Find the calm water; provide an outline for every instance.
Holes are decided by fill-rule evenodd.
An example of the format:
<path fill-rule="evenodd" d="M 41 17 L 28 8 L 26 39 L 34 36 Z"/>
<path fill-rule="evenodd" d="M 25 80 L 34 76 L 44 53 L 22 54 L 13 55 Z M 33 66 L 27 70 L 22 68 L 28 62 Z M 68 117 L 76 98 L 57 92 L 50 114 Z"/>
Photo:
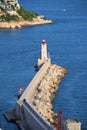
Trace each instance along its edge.
<path fill-rule="evenodd" d="M 35 74 L 33 66 L 36 66 L 37 58 L 40 57 L 40 44 L 43 39 L 45 39 L 47 43 L 49 52 L 51 53 L 52 63 L 54 63 L 62 66 L 68 70 L 67 74 L 60 85 L 60 89 L 56 95 L 54 102 L 54 111 L 57 113 L 61 108 L 63 111 L 63 119 L 65 120 L 69 118 L 75 118 L 80 121 L 81 121 L 82 125 L 82 130 L 87 130 L 87 25 L 87 0 L 54 0 L 43 0 L 45 1 L 39 0 L 35 0 L 30 1 L 19 0 L 20 3 L 26 10 L 35 12 L 40 15 L 45 15 L 46 18 L 54 21 L 54 24 L 50 25 L 45 25 L 29 27 L 24 28 L 16 30 L 6 30 L 0 31 L 0 118 L 0 127 L 2 127 L 6 130 L 19 130 L 15 124 L 8 123 L 3 116 L 3 113 L 12 109 L 15 105 L 17 98 L 17 93 L 21 85 L 26 88 L 29 83 Z"/>

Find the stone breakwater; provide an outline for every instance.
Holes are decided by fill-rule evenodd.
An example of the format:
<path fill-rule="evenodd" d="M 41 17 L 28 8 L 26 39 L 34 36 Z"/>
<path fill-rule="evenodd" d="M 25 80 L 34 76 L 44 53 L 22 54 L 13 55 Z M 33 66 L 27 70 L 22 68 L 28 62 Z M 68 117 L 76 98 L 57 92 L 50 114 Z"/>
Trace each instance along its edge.
<path fill-rule="evenodd" d="M 46 24 L 49 24 L 54 23 L 50 20 L 46 20 L 45 21 L 44 16 L 38 16 L 38 17 L 33 19 L 33 21 L 26 21 L 24 20 L 18 21 L 4 22 L 0 22 L 0 28 L 3 29 L 15 29 L 20 28 L 24 26 L 31 26 L 44 24 L 42 25 Z"/>
<path fill-rule="evenodd" d="M 41 116 L 42 117 L 49 123 L 52 125 L 55 125 L 55 119 L 54 121 L 56 114 L 55 112 L 54 114 L 53 107 L 52 103 L 55 96 L 55 94 L 58 90 L 59 88 L 59 84 L 64 76 L 67 72 L 67 70 L 59 66 L 55 65 L 53 65 L 51 64 L 48 70 L 47 71 L 47 72 L 40 83 L 39 83 L 35 93 L 34 97 L 32 101 L 32 105 L 33 107 Z"/>
<path fill-rule="evenodd" d="M 59 84 L 64 76 L 67 72 L 67 70 L 59 66 L 51 64 L 50 59 L 46 61 L 45 62 L 43 65 L 34 77 L 33 79 L 23 94 L 19 99 L 16 104 L 15 108 L 10 112 L 6 112 L 5 115 L 6 119 L 9 121 L 15 121 L 15 122 L 22 130 L 26 130 L 30 129 L 35 130 L 55 130 L 56 128 L 56 122 L 55 118 L 57 115 L 53 110 L 53 100 L 55 96 L 55 94 L 58 90 L 59 88 Z"/>

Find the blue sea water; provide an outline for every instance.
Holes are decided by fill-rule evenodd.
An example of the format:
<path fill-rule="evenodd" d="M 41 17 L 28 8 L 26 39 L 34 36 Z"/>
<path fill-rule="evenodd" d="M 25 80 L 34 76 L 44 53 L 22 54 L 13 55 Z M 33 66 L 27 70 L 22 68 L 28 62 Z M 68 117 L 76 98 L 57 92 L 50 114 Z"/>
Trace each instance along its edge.
<path fill-rule="evenodd" d="M 34 0 L 30 1 L 18 0 L 22 7 L 29 11 L 35 12 L 40 15 L 45 15 L 46 19 L 50 19 L 54 21 L 54 24 L 46 25 L 41 25 L 29 27 L 25 27 L 21 29 L 13 30 L 0 30 L 0 127 L 3 127 L 4 130 L 18 130 L 17 125 L 7 122 L 3 116 L 3 113 L 10 110 L 15 106 L 17 98 L 17 93 L 20 87 L 20 86 L 24 86 L 25 89 L 35 74 L 34 67 L 37 62 L 37 58 L 40 57 L 40 45 L 42 40 L 44 39 L 46 40 L 53 64 L 57 64 L 67 69 L 68 73 L 60 84 L 60 88 L 56 95 L 53 103 L 55 112 L 58 113 L 59 109 L 63 111 L 63 120 L 70 118 L 74 118 L 78 120 L 82 123 L 82 130 L 87 130 L 87 1 L 85 0 L 54 0 L 43 0 L 45 1 L 39 0 Z"/>

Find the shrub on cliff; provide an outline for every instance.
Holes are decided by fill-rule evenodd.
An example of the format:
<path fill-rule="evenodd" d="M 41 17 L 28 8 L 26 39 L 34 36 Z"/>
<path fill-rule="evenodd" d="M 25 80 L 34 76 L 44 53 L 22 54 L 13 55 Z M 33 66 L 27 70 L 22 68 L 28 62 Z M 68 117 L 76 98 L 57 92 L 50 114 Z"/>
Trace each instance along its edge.
<path fill-rule="evenodd" d="M 5 21 L 5 22 L 10 22 L 10 21 L 20 21 L 24 19 L 24 20 L 31 21 L 33 20 L 33 18 L 36 18 L 37 17 L 37 14 L 34 13 L 33 12 L 28 12 L 24 10 L 21 6 L 20 9 L 16 10 L 16 12 L 19 14 L 19 16 L 14 14 L 14 15 L 11 15 L 9 13 L 6 13 L 0 16 L 0 21 L 2 22 L 2 21 Z M 21 17 L 20 17 L 21 16 Z"/>
<path fill-rule="evenodd" d="M 8 21 L 6 22 L 14 21 L 18 21 L 19 19 L 17 15 L 16 15 L 4 14 L 6 15 L 1 15 L 0 17 L 0 21 Z"/>
<path fill-rule="evenodd" d="M 23 16 L 21 17 L 25 20 L 32 21 L 34 17 L 35 19 L 37 16 L 37 14 L 30 12 L 25 11 L 22 7 L 18 10 L 17 9 L 17 13 L 21 16 Z"/>

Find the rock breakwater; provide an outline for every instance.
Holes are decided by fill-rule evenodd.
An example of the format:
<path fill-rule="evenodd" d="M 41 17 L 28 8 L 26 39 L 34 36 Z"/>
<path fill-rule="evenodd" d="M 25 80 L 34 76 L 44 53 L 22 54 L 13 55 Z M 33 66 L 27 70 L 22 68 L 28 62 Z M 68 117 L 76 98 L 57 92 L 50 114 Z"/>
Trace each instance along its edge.
<path fill-rule="evenodd" d="M 32 105 L 35 110 L 49 123 L 52 125 L 55 125 L 55 119 L 54 121 L 56 114 L 57 113 L 54 113 L 53 109 L 53 105 L 52 103 L 55 96 L 55 94 L 58 90 L 59 88 L 59 84 L 64 76 L 67 72 L 67 70 L 59 66 L 55 65 L 53 65 L 51 64 L 46 74 L 43 78 L 41 82 L 39 83 L 35 93 L 35 95 L 32 101 Z"/>

